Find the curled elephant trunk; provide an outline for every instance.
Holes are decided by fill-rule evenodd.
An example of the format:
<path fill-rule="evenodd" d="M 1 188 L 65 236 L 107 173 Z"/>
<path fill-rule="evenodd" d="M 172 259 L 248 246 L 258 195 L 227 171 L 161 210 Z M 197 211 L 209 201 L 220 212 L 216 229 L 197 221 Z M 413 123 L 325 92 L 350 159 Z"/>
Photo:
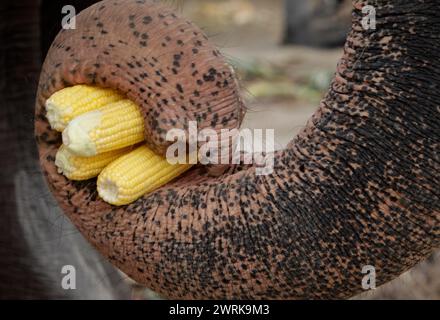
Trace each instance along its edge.
<path fill-rule="evenodd" d="M 184 176 L 127 206 L 117 207 L 106 204 L 96 194 L 94 181 L 72 182 L 56 172 L 54 155 L 60 143 L 60 136 L 50 130 L 44 111 L 44 102 L 54 92 L 64 87 L 82 83 L 114 88 L 125 94 L 141 107 L 145 120 L 147 143 L 158 152 L 164 154 L 167 144 L 163 134 L 172 127 L 185 128 L 185 123 L 200 116 L 201 126 L 217 129 L 239 127 L 243 112 L 234 75 L 221 56 L 196 27 L 180 18 L 166 8 L 151 1 L 109 1 L 105 0 L 83 11 L 77 18 L 77 30 L 63 30 L 55 40 L 47 56 L 41 75 L 36 106 L 36 134 L 42 167 L 50 187 L 65 213 L 92 244 L 113 263 L 137 281 L 168 297 L 177 298 L 347 298 L 362 291 L 363 266 L 375 266 L 378 285 L 391 280 L 429 255 L 440 245 L 440 206 L 438 190 L 440 118 L 438 100 L 440 94 L 439 41 L 440 18 L 430 13 L 440 9 L 437 0 L 420 0 L 417 4 L 401 0 L 367 2 L 376 8 L 377 20 L 376 30 L 365 30 L 362 26 L 364 1 L 355 1 L 351 29 L 334 80 L 319 108 L 303 130 L 285 149 L 276 153 L 274 169 L 270 175 L 257 175 L 255 167 L 235 166 L 219 177 L 210 177 L 202 167 L 193 168 Z"/>

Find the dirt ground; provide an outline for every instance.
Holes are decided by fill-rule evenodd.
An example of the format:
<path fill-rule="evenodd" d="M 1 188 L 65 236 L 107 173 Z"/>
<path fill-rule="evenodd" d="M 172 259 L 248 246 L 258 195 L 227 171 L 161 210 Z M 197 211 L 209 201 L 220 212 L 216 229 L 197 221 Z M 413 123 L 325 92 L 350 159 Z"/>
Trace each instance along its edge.
<path fill-rule="evenodd" d="M 171 1 L 181 14 L 196 23 L 220 49 L 237 71 L 242 85 L 242 93 L 249 108 L 242 127 L 260 129 L 271 128 L 275 129 L 275 148 L 283 148 L 305 124 L 307 120 L 316 109 L 328 86 L 343 48 L 328 50 L 320 50 L 294 46 L 284 47 L 280 46 L 283 29 L 283 0 L 184 0 L 186 1 Z M 355 298 L 362 299 L 440 299 L 440 253 L 410 272 L 400 278 L 374 291 L 366 293 Z M 142 291 L 141 297 L 154 298 L 153 294 Z"/>

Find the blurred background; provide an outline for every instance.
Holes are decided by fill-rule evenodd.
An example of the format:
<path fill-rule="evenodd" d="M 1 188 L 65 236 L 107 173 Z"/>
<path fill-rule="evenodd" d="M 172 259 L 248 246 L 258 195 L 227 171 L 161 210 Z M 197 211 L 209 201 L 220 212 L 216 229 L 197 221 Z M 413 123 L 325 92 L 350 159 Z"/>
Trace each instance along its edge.
<path fill-rule="evenodd" d="M 43 0 L 17 0 L 0 4 L 0 96 L 2 103 L 0 107 L 1 152 L 0 160 L 7 173 L 0 176 L 0 298 L 94 298 L 151 299 L 161 298 L 153 292 L 133 282 L 106 262 L 88 245 L 59 210 L 45 187 L 39 170 L 32 136 L 25 133 L 32 130 L 33 101 L 40 67 L 48 47 L 61 26 L 61 6 L 72 3 L 78 12 L 96 1 L 90 0 L 55 1 Z M 243 127 L 254 128 L 275 128 L 276 148 L 282 148 L 298 132 L 318 106 L 333 76 L 351 20 L 351 0 L 164 0 L 184 16 L 197 24 L 220 49 L 237 71 L 248 108 Z M 436 253 L 428 260 L 394 281 L 376 290 L 362 294 L 354 299 L 440 299 L 440 254 Z M 59 289 L 59 267 L 68 264 L 76 265 L 80 269 L 78 290 L 67 292 Z"/>
<path fill-rule="evenodd" d="M 186 0 L 175 2 L 177 7 L 183 14 L 203 29 L 209 37 L 220 49 L 237 71 L 242 85 L 242 93 L 247 102 L 248 110 L 243 126 L 251 128 L 275 128 L 276 147 L 281 148 L 297 133 L 317 107 L 333 76 L 351 20 L 351 1 L 321 0 L 274 0 L 270 1 L 258 0 Z"/>

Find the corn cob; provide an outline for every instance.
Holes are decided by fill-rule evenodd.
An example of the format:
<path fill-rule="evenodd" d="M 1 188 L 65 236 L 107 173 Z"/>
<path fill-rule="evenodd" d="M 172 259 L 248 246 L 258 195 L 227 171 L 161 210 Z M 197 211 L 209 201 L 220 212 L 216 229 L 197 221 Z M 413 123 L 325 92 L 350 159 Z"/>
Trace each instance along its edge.
<path fill-rule="evenodd" d="M 55 161 L 58 171 L 71 180 L 86 180 L 99 175 L 97 185 L 99 194 L 106 202 L 116 205 L 122 205 L 130 203 L 143 195 L 160 187 L 189 169 L 192 165 L 171 165 L 164 158 L 157 155 L 145 146 L 133 147 L 133 145 L 144 140 L 144 121 L 138 107 L 132 102 L 110 89 L 104 89 L 83 85 L 79 85 L 58 91 L 46 101 L 47 117 L 53 129 L 59 131 L 63 131 L 63 144 L 57 152 Z"/>
<path fill-rule="evenodd" d="M 144 120 L 137 105 L 127 99 L 112 103 L 100 109 L 88 112 L 78 116 L 71 121 L 63 132 L 62 136 L 64 145 L 74 154 L 87 157 L 118 149 L 135 144 L 144 140 Z"/>
<path fill-rule="evenodd" d="M 124 205 L 132 202 L 144 195 L 160 187 L 189 169 L 192 166 L 188 164 L 179 164 L 173 165 L 168 163 L 166 159 L 156 154 L 146 146 L 142 145 L 136 149 L 112 162 L 102 171 L 98 177 L 97 186 L 98 193 L 103 200 L 114 205 Z"/>
<path fill-rule="evenodd" d="M 77 85 L 72 87 L 68 87 L 58 91 L 51 96 L 46 102 L 47 117 L 52 129 L 62 132 L 69 122 L 75 117 L 86 112 L 98 109 L 106 105 L 123 99 L 123 96 L 111 89 L 107 89 L 84 85 Z"/>
<path fill-rule="evenodd" d="M 73 154 L 62 144 L 56 155 L 55 164 L 58 168 L 58 172 L 62 174 L 71 180 L 87 180 L 95 177 L 111 162 L 123 155 L 129 153 L 132 149 L 132 147 L 128 147 L 104 153 L 91 157 L 80 157 Z"/>

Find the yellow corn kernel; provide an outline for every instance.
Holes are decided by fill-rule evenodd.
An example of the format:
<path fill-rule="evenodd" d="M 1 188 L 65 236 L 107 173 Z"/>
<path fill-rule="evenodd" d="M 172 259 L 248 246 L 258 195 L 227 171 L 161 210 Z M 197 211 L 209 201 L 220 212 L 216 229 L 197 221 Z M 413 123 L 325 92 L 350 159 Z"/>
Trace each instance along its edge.
<path fill-rule="evenodd" d="M 80 157 L 73 154 L 62 144 L 57 152 L 55 160 L 55 164 L 58 168 L 58 172 L 62 174 L 71 180 L 85 180 L 93 178 L 99 175 L 99 174 L 107 165 L 121 156 L 130 152 L 133 147 L 129 147 L 104 153 L 91 157 Z"/>
<path fill-rule="evenodd" d="M 87 157 L 118 149 L 135 144 L 144 140 L 144 120 L 137 105 L 127 99 L 110 104 L 100 109 L 88 112 L 73 119 L 62 133 L 63 143 L 71 152 L 79 156 L 83 156 Z"/>
<path fill-rule="evenodd" d="M 188 164 L 180 164 L 172 165 L 163 157 L 156 154 L 146 146 L 142 145 L 136 149 L 112 162 L 102 171 L 98 177 L 97 184 L 98 193 L 103 200 L 114 205 L 123 205 L 131 203 L 145 194 L 155 190 L 180 175 L 192 166 Z"/>
<path fill-rule="evenodd" d="M 54 93 L 46 102 L 47 117 L 52 129 L 62 132 L 67 125 L 74 117 L 87 112 L 98 109 L 108 104 L 124 99 L 124 97 L 112 89 L 108 89 L 90 86 L 88 85 L 77 85 L 65 88 Z"/>

